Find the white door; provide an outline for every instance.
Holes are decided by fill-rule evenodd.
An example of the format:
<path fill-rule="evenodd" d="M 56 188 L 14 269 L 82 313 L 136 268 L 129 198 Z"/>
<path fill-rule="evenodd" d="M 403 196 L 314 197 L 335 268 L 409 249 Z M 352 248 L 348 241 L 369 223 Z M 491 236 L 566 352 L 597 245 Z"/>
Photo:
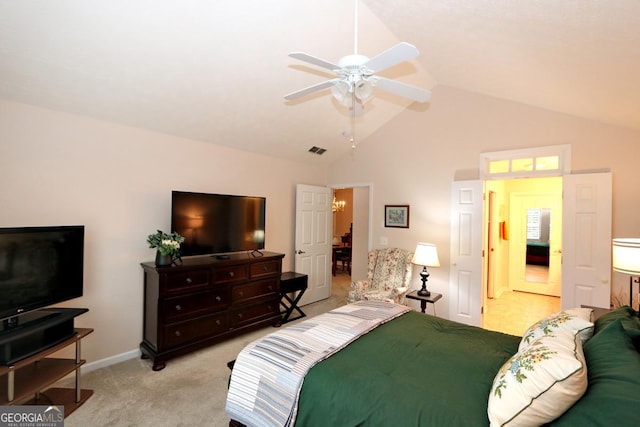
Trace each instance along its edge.
<path fill-rule="evenodd" d="M 562 291 L 561 302 L 562 308 L 578 307 L 584 305 L 609 308 L 611 299 L 610 281 L 611 269 L 611 218 L 612 196 L 612 173 L 587 174 L 565 175 L 563 181 L 564 212 L 563 223 L 563 242 Z"/>
<path fill-rule="evenodd" d="M 483 208 L 483 181 L 454 181 L 452 187 L 451 249 L 450 257 L 451 261 L 449 295 L 449 307 L 450 319 L 466 324 L 478 326 L 482 326 L 482 252 L 483 220 L 482 216 Z"/>
<path fill-rule="evenodd" d="M 295 272 L 308 274 L 308 287 L 299 304 L 304 305 L 328 298 L 331 293 L 332 239 L 332 212 L 331 208 L 332 198 L 332 192 L 330 188 L 297 184 L 296 189 L 296 221 L 295 244 Z"/>
<path fill-rule="evenodd" d="M 510 198 L 509 216 L 510 228 L 509 261 L 509 285 L 513 290 L 561 297 L 561 279 L 562 223 L 562 198 L 559 188 L 557 193 L 552 192 L 538 193 L 531 192 L 521 193 L 511 193 Z M 527 261 L 527 255 L 529 239 L 541 239 L 546 241 L 549 255 L 546 267 L 534 261 L 531 265 Z M 537 223 L 530 222 L 537 218 Z"/>

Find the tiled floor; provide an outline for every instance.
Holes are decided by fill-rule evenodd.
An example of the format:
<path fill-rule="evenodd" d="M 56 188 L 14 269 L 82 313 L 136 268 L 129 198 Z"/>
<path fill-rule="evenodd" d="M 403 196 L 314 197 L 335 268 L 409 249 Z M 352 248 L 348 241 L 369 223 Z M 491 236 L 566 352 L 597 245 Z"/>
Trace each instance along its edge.
<path fill-rule="evenodd" d="M 519 336 L 523 335 L 527 328 L 539 320 L 560 310 L 560 298 L 523 292 L 511 291 L 506 291 L 498 298 L 488 300 L 488 304 L 485 308 L 484 321 L 484 328 Z"/>

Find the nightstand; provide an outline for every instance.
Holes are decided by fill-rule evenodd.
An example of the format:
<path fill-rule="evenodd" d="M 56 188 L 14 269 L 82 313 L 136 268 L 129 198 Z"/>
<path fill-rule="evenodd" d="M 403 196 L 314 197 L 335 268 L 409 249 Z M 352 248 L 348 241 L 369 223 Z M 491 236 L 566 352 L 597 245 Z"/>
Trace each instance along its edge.
<path fill-rule="evenodd" d="M 433 306 L 433 314 L 436 315 L 435 303 L 442 298 L 442 294 L 431 292 L 430 296 L 421 296 L 417 294 L 417 289 L 405 295 L 405 297 L 410 299 L 419 300 L 421 305 L 421 313 L 425 313 L 427 303 L 431 303 Z"/>

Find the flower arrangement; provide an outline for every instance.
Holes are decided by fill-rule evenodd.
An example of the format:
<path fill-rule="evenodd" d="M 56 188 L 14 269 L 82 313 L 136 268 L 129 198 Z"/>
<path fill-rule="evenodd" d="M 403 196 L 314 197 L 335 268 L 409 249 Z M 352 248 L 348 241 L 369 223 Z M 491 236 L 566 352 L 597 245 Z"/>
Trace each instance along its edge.
<path fill-rule="evenodd" d="M 180 256 L 180 245 L 185 240 L 183 236 L 175 232 L 168 234 L 160 230 L 153 234 L 151 234 L 146 238 L 150 248 L 155 248 L 161 255 L 175 258 Z"/>

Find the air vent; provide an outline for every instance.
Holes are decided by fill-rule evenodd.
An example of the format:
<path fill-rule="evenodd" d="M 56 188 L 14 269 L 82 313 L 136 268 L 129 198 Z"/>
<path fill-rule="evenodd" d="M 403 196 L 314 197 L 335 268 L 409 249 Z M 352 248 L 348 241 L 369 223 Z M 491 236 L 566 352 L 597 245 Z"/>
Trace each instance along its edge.
<path fill-rule="evenodd" d="M 327 150 L 326 149 L 314 146 L 307 151 L 320 155 L 324 154 Z"/>

